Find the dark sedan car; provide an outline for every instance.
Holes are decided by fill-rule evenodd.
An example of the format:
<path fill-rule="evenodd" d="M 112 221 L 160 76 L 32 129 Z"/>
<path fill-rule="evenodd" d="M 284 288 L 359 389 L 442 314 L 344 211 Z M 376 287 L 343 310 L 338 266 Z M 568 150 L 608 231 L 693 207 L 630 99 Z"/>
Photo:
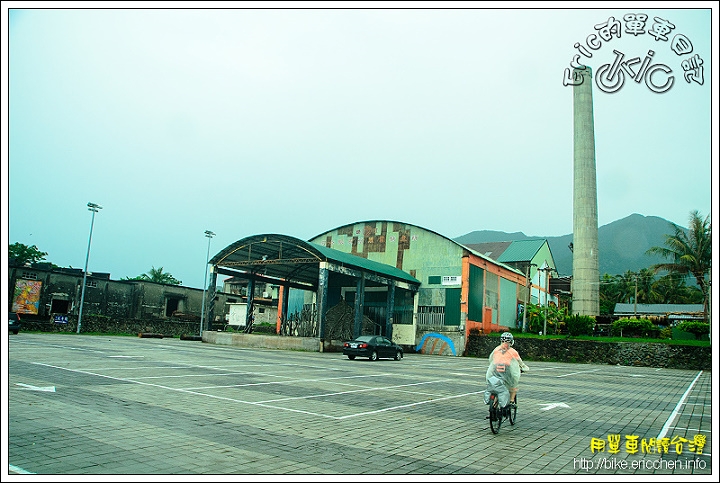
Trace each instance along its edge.
<path fill-rule="evenodd" d="M 14 334 L 18 334 L 19 330 L 20 330 L 21 326 L 20 316 L 16 313 L 12 312 L 9 312 L 9 331 L 13 333 Z"/>
<path fill-rule="evenodd" d="M 382 336 L 363 335 L 343 344 L 343 355 L 346 355 L 351 361 L 357 357 L 367 357 L 372 361 L 382 358 L 392 358 L 396 360 L 402 359 L 403 355 L 403 350 L 401 346 Z"/>

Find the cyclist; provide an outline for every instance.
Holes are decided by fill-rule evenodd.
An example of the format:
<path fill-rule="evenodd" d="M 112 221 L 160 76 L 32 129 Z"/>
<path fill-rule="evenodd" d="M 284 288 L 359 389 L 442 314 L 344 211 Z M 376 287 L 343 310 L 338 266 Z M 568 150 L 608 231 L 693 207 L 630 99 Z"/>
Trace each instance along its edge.
<path fill-rule="evenodd" d="M 490 380 L 491 377 L 498 377 L 509 391 L 509 401 L 512 405 L 516 403 L 516 397 L 521 372 L 525 372 L 530 369 L 522 360 L 518 352 L 511 347 L 514 343 L 514 336 L 509 332 L 503 332 L 500 338 L 501 344 L 494 349 L 489 357 L 489 365 L 486 375 L 486 380 Z"/>

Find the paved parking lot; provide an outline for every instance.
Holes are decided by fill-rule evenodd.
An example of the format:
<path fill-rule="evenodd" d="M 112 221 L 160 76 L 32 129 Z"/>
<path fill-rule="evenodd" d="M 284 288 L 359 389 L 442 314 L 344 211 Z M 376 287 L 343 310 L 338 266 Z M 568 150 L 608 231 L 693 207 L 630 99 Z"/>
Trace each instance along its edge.
<path fill-rule="evenodd" d="M 712 453 L 711 372 L 527 361 L 532 371 L 521 376 L 517 424 L 504 423 L 498 435 L 490 433 L 483 397 L 486 359 L 406 354 L 404 360 L 351 361 L 340 354 L 236 348 L 184 340 L 27 333 L 9 336 L 7 387 L 8 479 L 18 481 L 25 475 L 160 475 L 221 475 L 421 475 L 467 475 L 490 474 L 535 475 L 650 475 L 713 480 Z M 666 441 L 666 455 L 656 451 Z"/>

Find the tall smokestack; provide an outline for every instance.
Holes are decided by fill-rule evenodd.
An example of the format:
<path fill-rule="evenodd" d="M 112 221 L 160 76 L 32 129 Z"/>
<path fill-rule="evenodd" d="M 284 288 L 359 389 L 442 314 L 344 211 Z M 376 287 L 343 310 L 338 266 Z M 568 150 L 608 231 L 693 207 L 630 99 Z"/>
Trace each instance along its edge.
<path fill-rule="evenodd" d="M 573 227 L 572 314 L 594 316 L 599 315 L 599 278 L 597 193 L 595 151 L 591 68 L 586 65 L 584 69 L 574 68 L 574 74 L 583 81 L 573 86 L 574 142 Z"/>

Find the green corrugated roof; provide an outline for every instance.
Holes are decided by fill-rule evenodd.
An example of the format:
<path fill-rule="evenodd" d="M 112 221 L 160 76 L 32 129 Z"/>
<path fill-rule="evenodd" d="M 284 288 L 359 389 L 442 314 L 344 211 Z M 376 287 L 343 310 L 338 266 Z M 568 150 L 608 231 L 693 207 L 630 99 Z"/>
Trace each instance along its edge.
<path fill-rule="evenodd" d="M 324 255 L 327 259 L 349 265 L 366 270 L 389 276 L 393 278 L 400 279 L 415 284 L 420 284 L 420 281 L 406 272 L 393 266 L 378 262 L 337 250 L 316 243 L 306 242 L 313 246 Z"/>
<path fill-rule="evenodd" d="M 497 261 L 505 263 L 525 261 L 531 261 L 533 258 L 546 242 L 546 239 L 533 239 L 531 240 L 516 240 L 512 242 L 502 254 L 498 257 Z"/>
<path fill-rule="evenodd" d="M 219 267 L 252 273 L 257 273 L 273 278 L 313 285 L 318 283 L 319 262 L 327 261 L 342 266 L 350 267 L 408 283 L 416 287 L 420 285 L 420 281 L 401 269 L 365 258 L 285 235 L 277 234 L 263 234 L 246 237 L 227 246 L 213 257 L 209 263 Z"/>

